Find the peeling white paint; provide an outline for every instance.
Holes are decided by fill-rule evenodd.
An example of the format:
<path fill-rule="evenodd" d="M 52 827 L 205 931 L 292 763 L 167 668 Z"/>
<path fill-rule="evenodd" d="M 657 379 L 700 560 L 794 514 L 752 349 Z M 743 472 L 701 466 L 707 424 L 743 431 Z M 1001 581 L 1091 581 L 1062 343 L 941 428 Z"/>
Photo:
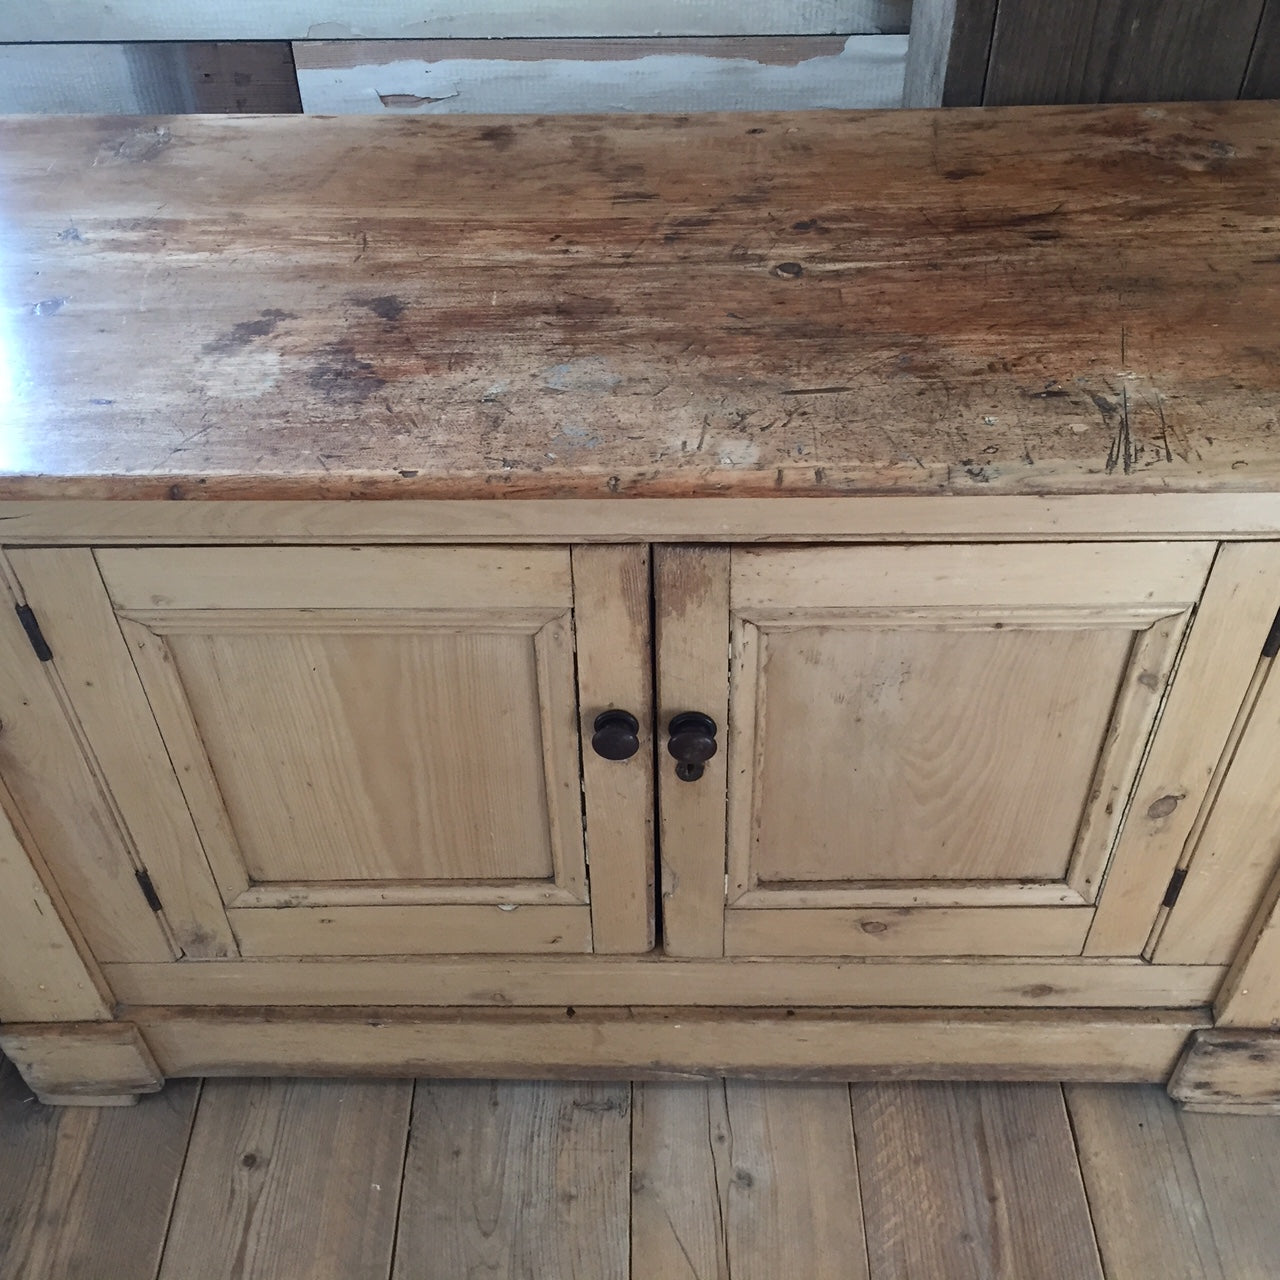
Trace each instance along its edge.
<path fill-rule="evenodd" d="M 342 38 L 435 38 L 573 36 L 838 34 L 906 31 L 911 0 L 628 0 L 387 0 L 185 0 L 180 4 L 159 4 L 154 0 L 60 0 L 53 4 L 0 4 L 0 41 L 247 40 Z"/>
<path fill-rule="evenodd" d="M 906 35 L 850 36 L 838 54 L 807 58 L 792 65 L 765 64 L 748 58 L 666 54 L 615 60 L 551 58 L 540 61 L 477 58 L 419 59 L 345 66 L 298 66 L 298 81 L 304 111 L 321 114 L 579 113 L 610 112 L 890 108 L 902 105 L 907 43 Z"/>

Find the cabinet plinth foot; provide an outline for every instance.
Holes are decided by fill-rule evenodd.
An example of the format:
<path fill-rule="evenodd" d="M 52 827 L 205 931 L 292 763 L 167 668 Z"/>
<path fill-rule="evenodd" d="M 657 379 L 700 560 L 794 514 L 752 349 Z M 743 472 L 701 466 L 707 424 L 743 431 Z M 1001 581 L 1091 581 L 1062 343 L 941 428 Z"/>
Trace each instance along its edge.
<path fill-rule="evenodd" d="M 138 1094 L 158 1091 L 164 1079 L 139 1031 L 132 1023 L 95 1022 L 79 1023 L 9 1024 L 0 1029 L 0 1051 L 10 1058 L 39 1101 L 52 1105 L 121 1106 L 135 1102 Z"/>
<path fill-rule="evenodd" d="M 1193 1033 L 1167 1087 L 1171 1097 L 1189 1111 L 1255 1115 L 1266 1114 L 1280 1115 L 1280 1031 L 1245 1028 L 1215 1028 Z"/>

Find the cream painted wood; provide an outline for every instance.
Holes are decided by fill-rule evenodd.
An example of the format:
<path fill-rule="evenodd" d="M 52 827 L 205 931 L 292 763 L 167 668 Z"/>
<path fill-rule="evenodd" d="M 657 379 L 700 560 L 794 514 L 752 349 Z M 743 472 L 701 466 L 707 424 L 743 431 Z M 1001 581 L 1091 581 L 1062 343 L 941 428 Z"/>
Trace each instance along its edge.
<path fill-rule="evenodd" d="M 139 1029 L 131 1022 L 91 1021 L 87 1022 L 11 1023 L 0 1026 L 0 1051 L 11 1060 L 40 1100 L 55 1104 L 118 1105 L 128 1102 L 128 1095 L 159 1091 L 164 1079 Z"/>
<path fill-rule="evenodd" d="M 63 919 L 67 908 L 59 909 L 35 867 L 6 810 L 12 801 L 6 794 L 0 813 L 0 899 L 4 913 L 0 937 L 0 1022 L 73 1021 L 105 1020 L 111 1015 L 103 981 L 91 959 L 81 955 L 82 942 L 73 934 L 71 925 Z"/>
<path fill-rule="evenodd" d="M 732 550 L 730 613 L 732 618 L 725 955 L 1079 955 L 1108 859 L 1215 547 L 1201 542 L 1118 547 L 1097 544 Z"/>
<path fill-rule="evenodd" d="M 591 922 L 588 910 L 582 905 L 436 904 L 253 909 L 229 908 L 227 914 L 243 956 L 257 958 L 285 956 L 379 956 L 383 955 L 578 952 L 591 952 Z"/>
<path fill-rule="evenodd" d="M 1273 544 L 1223 545 L 1218 553 L 1165 705 L 1114 853 L 1085 952 L 1090 955 L 1133 955 L 1145 946 L 1172 874 L 1179 862 L 1253 679 L 1260 653 L 1280 601 L 1280 546 Z M 1134 568 L 1141 576 L 1145 560 Z"/>
<path fill-rule="evenodd" d="M 0 592 L 0 775 L 13 801 L 13 812 L 31 837 L 27 848 L 36 850 L 84 939 L 98 961 L 168 962 L 179 952 L 139 891 L 130 869 L 133 857 L 105 783 L 86 757 L 82 731 L 66 710 L 53 665 L 39 662 L 18 622 L 8 590 Z M 21 932 L 22 925 L 9 924 L 9 930 Z"/>
<path fill-rule="evenodd" d="M 80 548 L 12 551 L 9 557 L 29 603 L 38 610 L 40 623 L 54 653 L 52 663 L 66 703 L 81 728 L 88 749 L 133 845 L 133 861 L 148 873 L 164 904 L 164 918 L 182 954 L 194 958 L 218 958 L 236 954 L 234 938 L 222 910 L 222 900 L 171 763 L 166 741 L 160 732 L 124 642 L 91 551 Z M 126 863 L 115 870 L 122 887 L 130 891 L 134 867 Z"/>
<path fill-rule="evenodd" d="M 299 1005 L 522 1006 L 707 1006 L 886 1007 L 1196 1008 L 1210 1003 L 1226 971 L 1223 966 L 1161 966 L 1132 961 L 1087 961 L 1020 957 L 1001 960 L 928 962 L 904 958 L 833 961 L 794 959 L 675 960 L 659 958 L 528 956 L 510 959 L 435 957 L 402 957 L 384 960 L 266 960 L 106 966 L 106 978 L 118 999 L 126 1004 L 209 1006 Z"/>
<path fill-rule="evenodd" d="M 1280 1029 L 1280 872 L 1278 872 L 1265 891 L 1215 1002 L 1216 1025 L 1224 1027 Z"/>
<path fill-rule="evenodd" d="M 1197 1011 L 975 1011 L 823 1009 L 706 1010 L 606 1008 L 384 1010 L 375 1008 L 281 1012 L 230 1010 L 223 1012 L 138 1008 L 130 1010 L 166 1075 L 363 1074 L 533 1078 L 576 1077 L 647 1079 L 671 1076 L 753 1074 L 775 1077 L 847 1080 L 896 1078 L 1160 1081 L 1167 1079 L 1189 1034 L 1208 1023 Z"/>
<path fill-rule="evenodd" d="M 187 545 L 237 542 L 339 545 L 376 544 L 700 542 L 723 543 L 826 542 L 830 543 L 1131 541 L 1135 538 L 1273 540 L 1280 525 L 1280 492 L 1086 493 L 1040 497 L 997 494 L 943 496 L 729 497 L 596 499 L 592 498 L 462 501 L 413 498 L 374 502 L 238 500 L 191 502 L 59 498 L 56 502 L 0 500 L 0 513 L 6 545 Z"/>
<path fill-rule="evenodd" d="M 865 909 L 728 909 L 725 918 L 725 954 L 729 956 L 933 956 L 960 955 L 1041 957 L 1079 955 L 1093 915 L 1089 907 L 970 907 L 948 908 L 922 906 L 917 908 Z"/>
<path fill-rule="evenodd" d="M 650 553 L 647 547 L 576 547 L 572 551 L 579 706 L 583 742 L 582 769 L 594 950 L 601 955 L 650 951 L 654 944 L 655 863 Z M 639 724 L 637 753 L 626 761 L 602 759 L 588 746 L 597 714 L 614 708 L 633 714 Z"/>
<path fill-rule="evenodd" d="M 656 549 L 655 586 L 655 628 L 657 691 L 657 772 L 660 832 L 659 839 L 664 951 L 675 956 L 706 957 L 723 955 L 726 752 L 724 741 L 728 716 L 729 552 L 725 549 L 661 546 Z M 667 748 L 669 723 L 675 715 L 692 710 L 709 716 L 718 727 L 719 750 L 706 764 L 703 776 L 693 783 L 679 780 Z"/>
<path fill-rule="evenodd" d="M 173 763 L 151 792 L 116 795 L 131 831 L 188 825 L 199 841 L 183 863 L 212 876 L 200 926 L 252 956 L 585 952 L 593 948 L 582 823 L 582 780 L 570 553 L 563 548 L 245 548 L 100 550 L 101 580 L 84 550 L 14 552 L 27 589 L 57 621 L 61 570 L 77 568 L 76 588 L 94 595 L 102 626 L 85 678 L 68 682 L 71 706 L 100 725 L 112 698 Z M 651 916 L 647 902 L 649 858 L 643 826 L 626 848 L 603 827 L 595 861 L 604 883 L 612 873 L 633 886 L 610 906 L 615 950 L 646 950 Z M 582 667 L 599 685 L 612 654 L 629 653 L 636 690 L 646 637 L 636 628 L 624 644 L 606 620 L 588 632 Z M 163 860 L 183 861 L 171 847 L 145 858 L 169 914 Z M 608 565 L 593 583 L 596 603 L 607 595 Z M 595 810 L 618 825 L 622 816 L 597 800 Z M 619 548 L 601 554 L 632 559 L 644 552 Z M 632 816 L 647 807 L 642 790 L 632 797 Z"/>
<path fill-rule="evenodd" d="M 1280 711 L 1280 679 L 1273 660 L 1263 660 L 1259 693 L 1243 714 L 1239 739 L 1225 758 L 1220 787 L 1213 797 L 1201 831 L 1192 833 L 1187 874 L 1179 896 L 1166 921 L 1153 955 L 1159 963 L 1229 963 L 1239 950 L 1270 880 L 1280 871 Z"/>

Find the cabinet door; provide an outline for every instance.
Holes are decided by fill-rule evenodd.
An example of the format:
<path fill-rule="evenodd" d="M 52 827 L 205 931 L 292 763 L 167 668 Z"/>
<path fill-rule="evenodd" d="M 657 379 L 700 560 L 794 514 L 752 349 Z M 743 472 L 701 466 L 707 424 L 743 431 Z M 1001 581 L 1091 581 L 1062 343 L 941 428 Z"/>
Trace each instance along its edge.
<path fill-rule="evenodd" d="M 646 628 L 603 626 L 598 616 L 575 619 L 576 598 L 626 614 L 624 592 L 648 603 L 647 553 L 644 549 L 488 548 L 224 548 L 15 550 L 10 561 L 52 647 L 54 674 L 135 851 L 142 882 L 186 957 L 643 951 L 651 944 L 651 780 L 646 755 L 648 707 L 627 706 L 641 722 L 641 749 L 633 759 L 583 764 L 581 724 L 648 684 Z"/>
<path fill-rule="evenodd" d="M 1166 835 L 1194 814 L 1248 680 L 1275 601 L 1275 575 L 1254 572 L 1263 548 L 1232 549 L 1208 592 L 1213 543 L 874 547 L 803 549 L 661 549 L 657 586 L 660 723 L 683 711 L 703 711 L 719 722 L 720 750 L 697 781 L 682 781 L 660 750 L 665 943 L 677 955 L 1012 956 L 1139 955 L 1179 852 Z"/>

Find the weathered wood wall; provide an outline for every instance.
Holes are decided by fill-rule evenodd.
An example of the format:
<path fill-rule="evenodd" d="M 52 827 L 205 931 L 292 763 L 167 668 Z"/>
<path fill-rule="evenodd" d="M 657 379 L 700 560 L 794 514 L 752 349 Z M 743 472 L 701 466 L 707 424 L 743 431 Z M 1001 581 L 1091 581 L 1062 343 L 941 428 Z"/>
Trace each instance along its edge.
<path fill-rule="evenodd" d="M 914 0 L 905 103 L 912 107 L 1221 99 L 1280 96 L 1280 0 L 1056 0 L 1052 3 L 1030 3 L 1026 0 Z"/>

